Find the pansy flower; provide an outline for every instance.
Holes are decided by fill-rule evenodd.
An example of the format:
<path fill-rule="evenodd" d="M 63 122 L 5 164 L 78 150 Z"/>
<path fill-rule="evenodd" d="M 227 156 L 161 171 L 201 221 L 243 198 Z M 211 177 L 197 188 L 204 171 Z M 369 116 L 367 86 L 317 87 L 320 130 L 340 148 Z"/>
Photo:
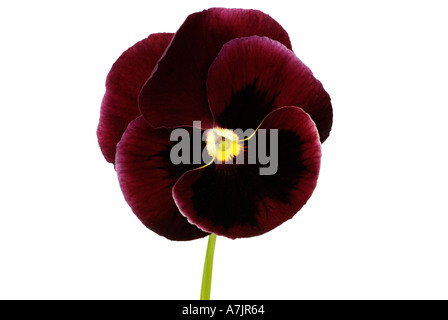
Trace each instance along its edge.
<path fill-rule="evenodd" d="M 175 34 L 167 33 L 152 34 L 124 52 L 113 66 L 107 78 L 97 134 L 102 152 L 107 161 L 114 164 L 125 199 L 142 223 L 156 233 L 172 240 L 190 240 L 200 238 L 212 233 L 230 238 L 252 237 L 268 232 L 294 216 L 309 199 L 315 188 L 319 173 L 321 154 L 320 145 L 328 138 L 332 124 L 332 110 L 330 98 L 320 82 L 292 51 L 288 34 L 273 18 L 257 10 L 214 8 L 190 15 Z M 177 141 L 172 140 L 172 131 L 181 128 L 195 136 L 195 130 L 201 133 L 201 151 L 205 150 L 212 161 L 197 163 L 173 163 L 171 156 Z M 260 174 L 263 163 L 247 161 L 251 149 L 250 139 L 261 139 L 271 130 L 277 131 L 276 146 L 268 148 L 268 152 L 276 152 L 276 169 L 274 174 Z M 237 134 L 236 129 L 246 130 L 254 129 L 254 134 L 247 137 Z M 240 156 L 246 161 L 233 161 Z"/>

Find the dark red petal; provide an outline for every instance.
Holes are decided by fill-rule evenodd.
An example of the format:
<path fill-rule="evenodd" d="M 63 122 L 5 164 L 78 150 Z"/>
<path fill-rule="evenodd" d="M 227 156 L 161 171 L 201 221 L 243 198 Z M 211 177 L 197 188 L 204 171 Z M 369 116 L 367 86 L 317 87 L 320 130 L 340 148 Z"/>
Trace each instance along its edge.
<path fill-rule="evenodd" d="M 212 164 L 204 168 L 186 172 L 173 187 L 173 194 L 175 201 L 183 215 L 187 217 L 189 221 L 206 231 L 231 238 L 250 237 L 260 235 L 273 229 L 294 216 L 308 200 L 315 188 L 320 168 L 321 151 L 318 133 L 312 120 L 302 109 L 295 107 L 284 107 L 273 112 L 262 122 L 261 129 L 278 129 L 278 171 L 272 175 L 259 175 L 260 164 Z"/>
<path fill-rule="evenodd" d="M 212 124 L 212 116 L 208 107 L 205 86 L 208 68 L 226 42 L 236 38 L 255 35 L 266 36 L 279 41 L 290 48 L 291 46 L 287 33 L 278 23 L 269 16 L 256 10 L 214 8 L 190 15 L 174 36 L 173 40 L 164 56 L 160 61 L 157 68 L 140 93 L 139 106 L 142 113 L 148 122 L 155 127 L 167 127 L 192 126 L 192 121 L 201 121 L 204 128 L 210 128 Z"/>
<path fill-rule="evenodd" d="M 320 82 L 313 75 L 310 69 L 297 58 L 293 52 L 279 42 L 263 37 L 253 37 L 232 40 L 225 45 L 209 69 L 207 83 L 207 93 L 211 109 L 217 125 L 226 128 L 255 128 L 268 113 L 280 107 L 293 105 L 303 108 L 311 117 L 316 124 L 322 143 L 329 135 L 332 124 L 332 108 L 329 96 Z"/>
<path fill-rule="evenodd" d="M 140 115 L 137 102 L 138 95 L 143 85 L 151 74 L 157 62 L 173 37 L 173 33 L 159 33 L 150 35 L 149 37 L 137 43 L 123 53 L 113 65 L 107 77 L 106 84 L 106 92 L 103 98 L 97 134 L 100 147 L 104 156 L 108 162 L 115 163 L 116 146 L 129 123 Z"/>
<path fill-rule="evenodd" d="M 142 222 L 147 227 L 160 235 L 172 240 L 190 240 L 206 236 L 207 234 L 188 222 L 186 218 L 182 216 L 173 200 L 172 193 L 172 188 L 175 183 L 184 172 L 194 167 L 189 165 L 173 165 L 170 159 L 170 149 L 176 142 L 170 142 L 171 129 L 153 129 L 141 116 L 130 123 L 117 147 L 116 168 L 121 188 L 125 198 L 135 214 Z"/>

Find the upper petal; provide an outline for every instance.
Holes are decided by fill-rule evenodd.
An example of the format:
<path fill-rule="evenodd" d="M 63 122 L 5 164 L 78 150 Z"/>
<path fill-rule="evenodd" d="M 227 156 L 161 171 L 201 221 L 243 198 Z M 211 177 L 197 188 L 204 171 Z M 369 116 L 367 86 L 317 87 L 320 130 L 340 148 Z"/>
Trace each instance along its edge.
<path fill-rule="evenodd" d="M 190 15 L 175 35 L 163 58 L 160 60 L 156 69 L 141 91 L 139 98 L 139 107 L 146 120 L 154 127 L 168 127 L 191 126 L 193 121 L 201 121 L 203 128 L 209 128 L 214 124 L 208 105 L 205 86 L 208 68 L 226 42 L 236 38 L 255 35 L 266 36 L 282 43 L 290 49 L 291 45 L 286 31 L 274 20 L 269 16 L 256 10 L 213 8 Z"/>
<path fill-rule="evenodd" d="M 186 216 L 189 221 L 205 231 L 232 238 L 250 237 L 260 235 L 273 229 L 292 217 L 302 208 L 314 191 L 319 173 L 321 153 L 319 137 L 313 121 L 302 109 L 295 107 L 285 107 L 270 113 L 262 123 L 256 137 L 260 139 L 261 135 L 269 132 L 262 133 L 260 129 L 278 129 L 278 148 L 277 169 L 275 173 L 262 175 L 260 171 L 261 164 L 213 164 L 201 169 L 192 170 L 185 173 L 176 183 L 173 189 L 174 199 L 182 214 Z M 252 147 L 249 140 L 249 152 Z"/>
<path fill-rule="evenodd" d="M 99 124 L 97 131 L 97 135 L 100 147 L 104 156 L 108 162 L 115 163 L 116 146 L 129 123 L 140 115 L 137 102 L 138 95 L 143 85 L 150 75 L 157 62 L 173 37 L 173 33 L 159 33 L 153 34 L 137 43 L 124 52 L 113 65 L 107 77 L 106 84 L 106 92 L 102 101 Z"/>
<path fill-rule="evenodd" d="M 191 165 L 174 165 L 170 158 L 170 150 L 176 142 L 170 141 L 171 130 L 165 129 L 153 129 L 141 116 L 130 123 L 117 147 L 116 168 L 121 188 L 125 198 L 135 214 L 142 222 L 147 227 L 160 235 L 172 240 L 190 240 L 206 236 L 207 234 L 188 222 L 186 218 L 181 215 L 172 198 L 172 187 L 181 175 L 186 171 L 196 167 Z"/>
<path fill-rule="evenodd" d="M 236 39 L 226 43 L 209 69 L 207 81 L 207 91 L 210 107 L 214 116 L 216 125 L 226 128 L 256 128 L 262 119 L 271 111 L 281 107 L 290 105 L 299 106 L 308 113 L 316 124 L 322 143 L 329 135 L 332 124 L 332 108 L 330 98 L 320 82 L 313 75 L 310 69 L 298 59 L 292 51 L 277 41 L 264 37 L 253 36 L 252 37 Z"/>

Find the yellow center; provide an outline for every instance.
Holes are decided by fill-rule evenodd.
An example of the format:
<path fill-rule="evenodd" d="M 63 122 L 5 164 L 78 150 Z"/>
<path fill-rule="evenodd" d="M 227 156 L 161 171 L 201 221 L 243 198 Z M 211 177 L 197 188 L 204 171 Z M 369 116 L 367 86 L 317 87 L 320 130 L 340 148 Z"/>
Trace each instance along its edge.
<path fill-rule="evenodd" d="M 235 134 L 232 130 L 219 128 L 215 128 L 206 131 L 206 146 L 208 154 L 212 157 L 216 159 L 221 162 L 225 162 L 230 160 L 235 157 L 240 153 L 241 149 L 241 143 L 237 134 Z"/>

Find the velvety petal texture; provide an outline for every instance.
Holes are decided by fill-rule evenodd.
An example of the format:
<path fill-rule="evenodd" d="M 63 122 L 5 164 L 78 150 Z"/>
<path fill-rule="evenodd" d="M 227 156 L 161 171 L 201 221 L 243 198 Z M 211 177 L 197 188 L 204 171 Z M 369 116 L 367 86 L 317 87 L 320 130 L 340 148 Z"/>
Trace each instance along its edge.
<path fill-rule="evenodd" d="M 191 126 L 194 121 L 201 121 L 203 129 L 212 128 L 213 120 L 208 104 L 205 84 L 209 67 L 225 43 L 236 38 L 256 35 L 270 37 L 291 49 L 288 33 L 271 17 L 257 10 L 213 8 L 190 15 L 175 35 L 170 45 L 153 74 L 144 86 L 139 97 L 139 107 L 146 120 L 154 127 L 168 127 Z"/>
<path fill-rule="evenodd" d="M 235 39 L 225 44 L 209 69 L 207 81 L 207 91 L 210 107 L 215 120 L 215 125 L 225 128 L 251 128 L 255 129 L 264 117 L 273 110 L 286 106 L 298 106 L 308 113 L 316 124 L 322 143 L 329 135 L 332 124 L 332 108 L 330 98 L 320 82 L 313 75 L 310 69 L 301 62 L 290 49 L 279 42 L 265 37 L 254 36 L 246 38 Z"/>
<path fill-rule="evenodd" d="M 137 98 L 142 86 L 150 76 L 152 71 L 174 35 L 171 33 L 159 33 L 150 35 L 149 37 L 137 43 L 122 54 L 114 64 L 111 69 L 107 77 L 106 84 L 106 92 L 103 98 L 101 108 L 100 119 L 97 131 L 98 140 L 102 152 L 107 161 L 113 163 L 115 162 L 116 147 L 129 123 L 140 115 Z"/>
<path fill-rule="evenodd" d="M 172 240 L 191 240 L 206 236 L 207 234 L 188 222 L 186 218 L 180 213 L 172 198 L 172 188 L 183 173 L 199 165 L 174 165 L 170 158 L 170 150 L 177 141 L 170 141 L 171 130 L 165 129 L 153 129 L 141 116 L 130 123 L 117 148 L 116 167 L 121 188 L 125 198 L 135 214 L 142 222 L 147 227 L 160 235 Z"/>
<path fill-rule="evenodd" d="M 308 200 L 315 188 L 320 168 L 321 149 L 318 132 L 313 121 L 302 109 L 295 107 L 286 107 L 275 110 L 268 115 L 259 128 L 266 129 L 265 133 L 258 130 L 259 134 L 267 134 L 273 129 L 278 129 L 278 168 L 276 174 L 266 175 L 260 175 L 261 164 L 212 164 L 204 168 L 188 171 L 178 180 L 173 189 L 174 199 L 182 214 L 186 216 L 190 222 L 207 232 L 232 238 L 250 237 L 260 235 L 273 229 L 294 216 Z"/>
<path fill-rule="evenodd" d="M 308 200 L 316 186 L 320 168 L 321 144 L 330 135 L 333 114 L 330 97 L 311 71 L 292 51 L 288 34 L 273 18 L 257 10 L 214 8 L 191 14 L 175 34 L 169 33 L 153 34 L 131 47 L 120 56 L 108 74 L 97 133 L 100 148 L 106 160 L 114 164 L 125 199 L 135 214 L 145 226 L 160 235 L 172 240 L 193 240 L 213 233 L 234 239 L 260 235 L 273 229 L 294 216 Z M 172 142 L 173 130 L 184 130 L 189 137 L 186 149 L 175 138 Z M 255 133 L 246 139 L 237 129 L 255 129 Z M 179 154 L 174 162 L 173 149 Z"/>

